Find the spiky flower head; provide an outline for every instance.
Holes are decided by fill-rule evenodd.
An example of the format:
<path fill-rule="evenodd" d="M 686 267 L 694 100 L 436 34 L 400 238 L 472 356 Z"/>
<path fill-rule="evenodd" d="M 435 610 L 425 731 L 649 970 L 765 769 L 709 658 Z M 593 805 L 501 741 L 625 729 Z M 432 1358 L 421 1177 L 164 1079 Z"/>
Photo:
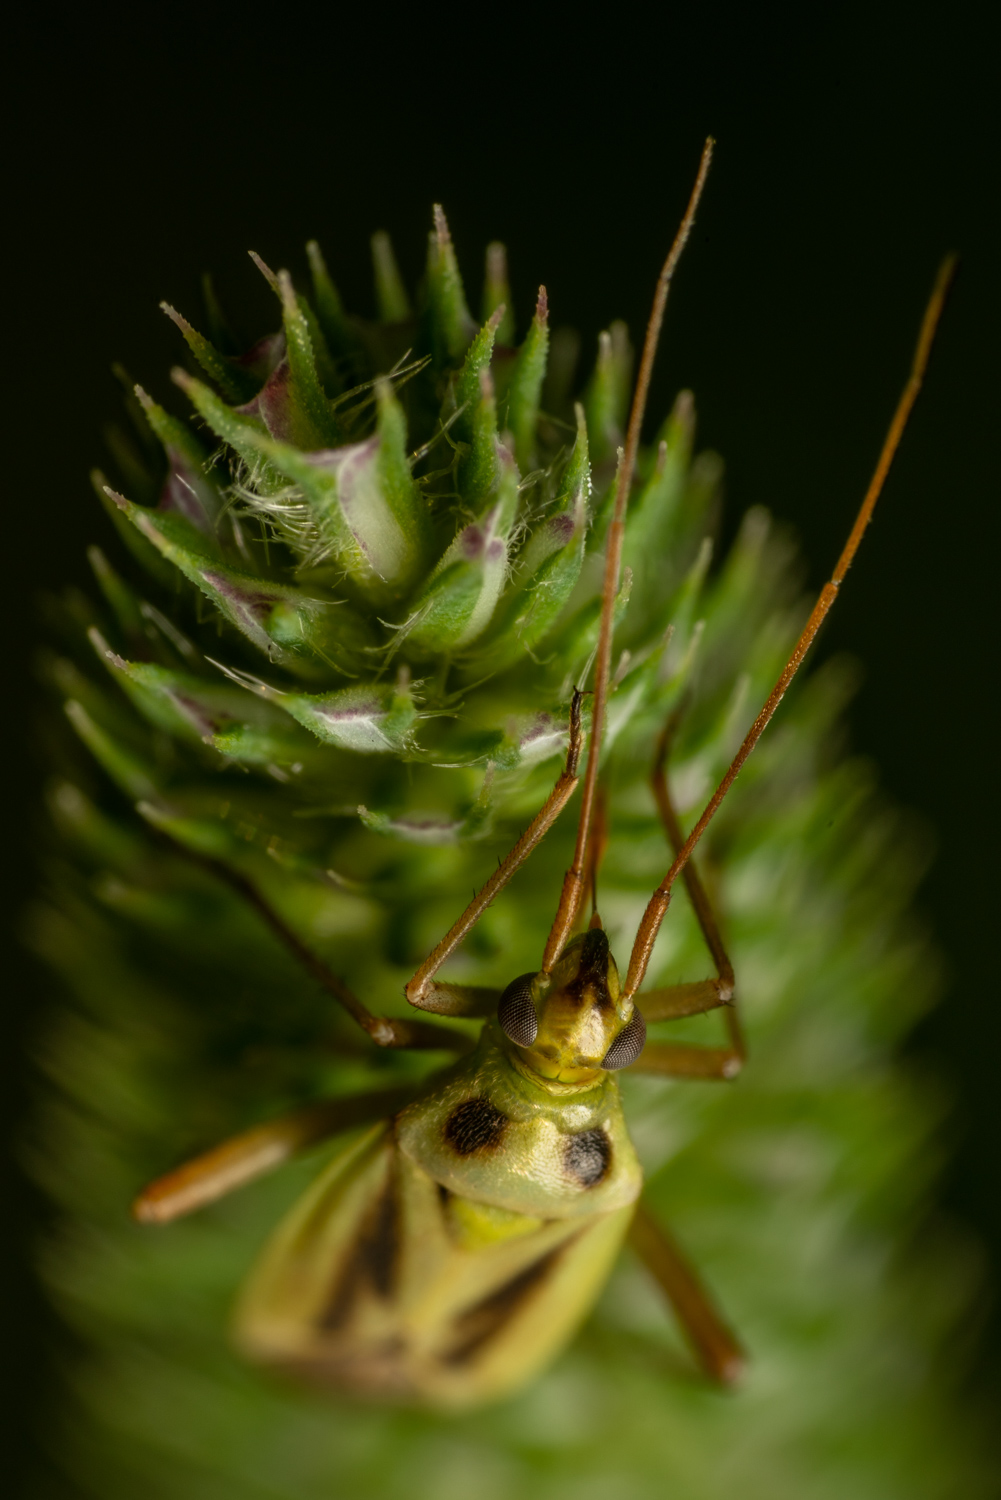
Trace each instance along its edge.
<path fill-rule="evenodd" d="M 75 997 L 50 1032 L 47 1065 L 61 1085 L 45 1107 L 41 1167 L 66 1223 L 48 1258 L 52 1289 L 83 1338 L 58 1459 L 85 1494 L 254 1496 L 412 1495 L 452 1493 L 459 1453 L 463 1490 L 557 1499 L 570 1492 L 715 1496 L 938 1495 L 942 1464 L 978 1493 L 951 1404 L 926 1363 L 955 1307 L 955 1277 L 925 1264 L 919 1318 L 903 1314 L 895 1247 L 925 1179 L 918 1163 L 930 1108 L 886 1063 L 886 1045 L 930 999 L 935 964 L 899 913 L 921 861 L 907 830 L 875 804 L 866 771 L 826 750 L 851 677 L 836 663 L 796 694 L 744 773 L 700 855 L 728 934 L 749 1019 L 752 1065 L 736 1087 L 626 1079 L 628 1114 L 654 1198 L 701 1260 L 754 1355 L 745 1395 L 725 1401 L 686 1382 L 666 1316 L 634 1267 L 624 1268 L 574 1352 L 514 1405 L 444 1428 L 431 1418 L 330 1408 L 241 1367 L 225 1344 L 226 1309 L 260 1240 L 316 1168 L 315 1157 L 159 1235 L 127 1222 L 126 1205 L 143 1180 L 245 1125 L 310 1100 L 420 1078 L 443 1054 L 380 1050 L 314 985 L 261 916 L 267 908 L 379 1014 L 404 1016 L 403 984 L 544 799 L 565 752 L 571 691 L 586 682 L 597 638 L 602 551 L 633 363 L 625 327 L 606 332 L 579 403 L 564 341 L 552 341 L 544 288 L 527 323 L 512 309 L 502 246 L 488 248 L 480 320 L 472 317 L 444 214 L 436 209 L 423 285 L 412 303 L 384 234 L 372 238 L 378 320 L 347 315 L 317 243 L 308 245 L 309 291 L 254 257 L 275 293 L 278 329 L 246 348 L 232 336 L 211 287 L 200 326 L 170 307 L 189 359 L 167 384 L 129 396 L 134 432 L 115 441 L 120 473 L 95 483 L 123 546 L 91 550 L 100 606 L 71 597 L 60 616 L 65 648 L 47 667 L 91 764 L 65 750 L 52 805 L 67 853 L 34 934 Z M 752 511 L 722 567 L 709 572 L 722 465 L 694 448 L 694 402 L 683 392 L 642 457 L 628 518 L 603 769 L 611 834 L 601 906 L 613 948 L 625 948 L 667 857 L 646 779 L 667 716 L 682 708 L 670 774 L 683 813 L 698 808 L 774 679 L 801 617 L 789 545 Z M 537 967 L 573 840 L 565 819 L 484 917 L 446 971 L 457 980 L 500 986 Z M 650 981 L 701 978 L 708 966 L 691 914 L 677 901 L 658 941 Z M 681 1036 L 711 1041 L 711 1018 L 682 1023 Z"/>

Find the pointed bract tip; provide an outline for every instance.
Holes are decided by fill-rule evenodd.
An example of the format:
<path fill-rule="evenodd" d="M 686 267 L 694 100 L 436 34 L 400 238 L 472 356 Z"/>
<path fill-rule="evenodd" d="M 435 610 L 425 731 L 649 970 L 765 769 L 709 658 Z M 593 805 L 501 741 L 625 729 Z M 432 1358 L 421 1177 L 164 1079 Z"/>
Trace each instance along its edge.
<path fill-rule="evenodd" d="M 278 292 L 279 288 L 279 279 L 263 259 L 255 252 L 251 250 L 248 254 L 255 265 L 268 282 L 272 289 Z"/>
<path fill-rule="evenodd" d="M 297 305 L 295 292 L 290 273 L 283 269 L 278 273 L 276 286 L 284 306 L 290 310 L 294 310 Z"/>
<path fill-rule="evenodd" d="M 500 303 L 487 321 L 487 326 L 495 332 L 500 325 L 506 313 L 506 304 Z"/>
<path fill-rule="evenodd" d="M 188 372 L 181 367 L 175 365 L 170 372 L 170 378 L 172 382 L 188 395 L 198 383 Z"/>
<path fill-rule="evenodd" d="M 315 278 L 326 279 L 328 274 L 325 259 L 318 240 L 310 239 L 305 246 L 307 258 L 311 274 Z"/>
<path fill-rule="evenodd" d="M 119 670 L 126 670 L 128 662 L 113 650 L 97 627 L 90 627 L 87 633 L 92 646 L 97 654 L 104 657 Z"/>
<path fill-rule="evenodd" d="M 115 360 L 111 364 L 110 368 L 113 375 L 127 393 L 132 391 L 134 384 L 133 379 L 124 365 L 119 361 Z"/>
<path fill-rule="evenodd" d="M 182 332 L 189 330 L 191 326 L 183 316 L 170 304 L 166 301 L 162 300 L 159 305 L 161 309 Z"/>
<path fill-rule="evenodd" d="M 144 411 L 149 412 L 155 404 L 151 398 L 141 385 L 137 383 L 133 386 L 134 393 L 143 408 Z"/>
<path fill-rule="evenodd" d="M 624 320 L 618 319 L 612 322 L 609 329 L 611 347 L 616 356 L 621 357 L 629 354 L 630 347 L 628 326 Z"/>
<path fill-rule="evenodd" d="M 104 484 L 101 489 L 121 510 L 126 511 L 129 504 L 125 497 L 108 485 Z"/>
<path fill-rule="evenodd" d="M 488 276 L 491 280 L 500 281 L 506 279 L 507 271 L 507 251 L 504 242 L 494 241 L 488 244 L 486 251 L 486 263 Z"/>
<path fill-rule="evenodd" d="M 677 395 L 672 415 L 680 422 L 688 426 L 694 424 L 695 414 L 695 400 L 693 392 L 688 389 L 682 389 Z"/>
<path fill-rule="evenodd" d="M 548 321 L 549 306 L 548 305 L 548 294 L 545 286 L 541 285 L 539 288 L 536 307 L 536 318 L 539 324 L 545 326 Z"/>
<path fill-rule="evenodd" d="M 574 410 L 575 418 L 578 434 L 586 433 L 586 416 L 584 407 L 582 403 L 578 401 L 574 403 Z"/>
<path fill-rule="evenodd" d="M 439 248 L 444 249 L 451 241 L 450 231 L 444 211 L 440 203 L 433 206 L 435 232 Z"/>

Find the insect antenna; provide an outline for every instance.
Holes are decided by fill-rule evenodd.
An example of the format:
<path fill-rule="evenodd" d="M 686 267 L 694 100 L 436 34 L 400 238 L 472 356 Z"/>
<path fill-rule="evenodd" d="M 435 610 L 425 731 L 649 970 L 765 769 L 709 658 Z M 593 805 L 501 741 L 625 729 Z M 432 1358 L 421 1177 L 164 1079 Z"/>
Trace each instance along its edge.
<path fill-rule="evenodd" d="M 588 872 L 586 884 L 590 889 L 591 901 L 591 911 L 590 924 L 593 928 L 602 926 L 598 908 L 598 878 L 608 843 L 608 830 L 607 799 L 604 794 L 604 789 L 599 787 L 597 791 L 587 851 L 587 866 Z"/>
<path fill-rule="evenodd" d="M 658 343 L 671 281 L 685 244 L 689 238 L 710 165 L 715 143 L 711 136 L 705 142 L 695 183 L 684 215 L 657 282 L 623 449 L 619 451 L 612 522 L 608 531 L 598 646 L 595 658 L 592 723 L 573 863 L 564 880 L 560 901 L 543 955 L 542 972 L 550 972 L 574 927 L 585 893 L 586 854 L 595 800 L 603 724 L 609 686 L 614 604 L 618 586 L 624 535 L 624 521 Z"/>
<path fill-rule="evenodd" d="M 956 268 L 957 256 L 950 255 L 942 262 L 924 315 L 909 376 L 892 419 L 867 490 L 849 536 L 829 581 L 823 586 L 809 618 L 779 678 L 703 812 L 678 851 L 670 869 L 648 903 L 635 938 L 623 993 L 626 998 L 634 996 L 643 981 L 659 928 L 669 905 L 672 887 L 777 708 L 808 651 L 836 597 L 866 531 L 923 381 L 935 335 Z"/>

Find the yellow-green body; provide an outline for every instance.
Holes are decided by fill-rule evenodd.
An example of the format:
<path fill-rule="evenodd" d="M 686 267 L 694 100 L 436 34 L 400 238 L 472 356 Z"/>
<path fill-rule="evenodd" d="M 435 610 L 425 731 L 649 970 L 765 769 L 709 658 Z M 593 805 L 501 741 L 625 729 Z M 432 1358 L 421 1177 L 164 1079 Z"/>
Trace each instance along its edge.
<path fill-rule="evenodd" d="M 641 1173 L 622 1115 L 617 1078 L 606 1072 L 578 1084 L 545 1079 L 529 1068 L 495 1022 L 487 1023 L 476 1051 L 394 1119 L 371 1128 L 339 1154 L 277 1230 L 246 1286 L 237 1314 L 237 1338 L 245 1353 L 357 1393 L 454 1409 L 479 1404 L 521 1386 L 552 1359 L 589 1311 L 623 1242 L 641 1186 Z"/>

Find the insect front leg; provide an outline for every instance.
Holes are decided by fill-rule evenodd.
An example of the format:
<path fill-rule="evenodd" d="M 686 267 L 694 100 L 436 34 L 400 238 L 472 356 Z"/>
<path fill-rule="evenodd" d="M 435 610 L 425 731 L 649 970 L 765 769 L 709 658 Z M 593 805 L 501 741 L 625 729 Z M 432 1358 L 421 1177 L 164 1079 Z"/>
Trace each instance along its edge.
<path fill-rule="evenodd" d="M 556 820 L 577 786 L 577 772 L 583 741 L 580 692 L 575 691 L 571 702 L 568 751 L 564 768 L 542 808 L 508 854 L 404 988 L 408 1001 L 419 1009 L 446 1015 L 482 1016 L 492 1013 L 501 992 L 438 982 L 433 976 L 480 918 L 483 913 L 539 843 Z"/>
<path fill-rule="evenodd" d="M 301 938 L 250 879 L 221 859 L 205 855 L 161 829 L 160 836 L 178 852 L 210 873 L 234 890 L 258 915 L 275 936 L 292 954 L 303 969 L 336 1000 L 377 1046 L 397 1049 L 465 1050 L 464 1040 L 453 1031 L 420 1021 L 382 1017 L 372 1014 L 350 988 Z M 490 1010 L 464 1009 L 460 1006 L 450 1009 L 442 1006 L 442 1013 L 452 1015 L 488 1014 Z M 483 996 L 497 996 L 499 992 L 470 991 L 473 1005 L 489 1003 Z"/>
<path fill-rule="evenodd" d="M 689 1045 L 649 1042 L 632 1070 L 677 1077 L 729 1080 L 739 1073 L 746 1058 L 746 1047 L 736 1001 L 734 973 L 712 905 L 693 860 L 688 860 L 681 875 L 717 972 L 716 978 L 649 991 L 636 997 L 647 1022 L 675 1019 L 723 1008 L 730 1044 L 725 1049 Z M 672 719 L 660 737 L 651 775 L 651 785 L 661 821 L 675 856 L 685 841 L 670 794 L 666 769 L 669 747 L 675 724 Z"/>
<path fill-rule="evenodd" d="M 671 1304 L 693 1353 L 709 1377 L 722 1385 L 733 1385 L 740 1378 L 746 1363 L 745 1352 L 717 1309 L 697 1274 L 672 1237 L 640 1202 L 629 1230 L 629 1242 L 663 1290 Z"/>
<path fill-rule="evenodd" d="M 347 1129 L 394 1115 L 415 1097 L 416 1088 L 405 1088 L 322 1102 L 296 1110 L 239 1133 L 152 1182 L 137 1197 L 132 1207 L 133 1216 L 142 1223 L 166 1223 L 192 1212 L 271 1171 L 295 1155 Z"/>

